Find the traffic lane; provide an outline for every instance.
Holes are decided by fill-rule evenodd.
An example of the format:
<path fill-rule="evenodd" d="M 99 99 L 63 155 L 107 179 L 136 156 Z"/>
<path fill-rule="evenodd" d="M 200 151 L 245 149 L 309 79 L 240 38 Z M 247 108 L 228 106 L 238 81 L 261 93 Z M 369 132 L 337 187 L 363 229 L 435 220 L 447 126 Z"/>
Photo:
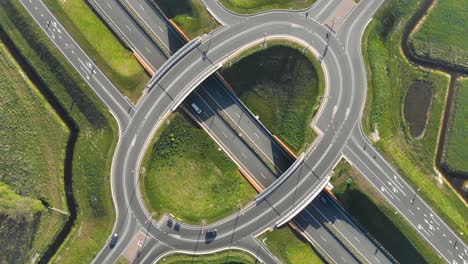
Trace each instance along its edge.
<path fill-rule="evenodd" d="M 292 163 L 286 163 L 286 165 L 284 161 L 277 161 L 276 155 L 268 155 L 272 151 L 271 142 L 267 142 L 266 138 L 263 145 L 257 137 L 255 137 L 260 131 L 257 132 L 253 131 L 252 132 L 243 130 L 240 126 L 241 120 L 234 120 L 230 118 L 228 113 L 232 113 L 232 109 L 226 108 L 222 108 L 215 100 L 205 88 L 205 84 L 204 86 L 203 83 L 197 91 L 198 95 L 208 104 L 213 108 L 222 120 L 225 121 L 226 125 L 236 133 L 238 137 L 242 139 L 252 152 L 253 152 L 260 157 L 261 161 L 271 168 L 275 175 L 279 175 L 288 168 L 283 168 L 288 166 Z M 265 138 L 269 135 L 261 134 L 262 138 Z M 242 113 L 238 116 L 243 116 L 249 113 Z"/>
<path fill-rule="evenodd" d="M 172 26 L 167 23 L 169 23 L 164 16 L 158 9 L 153 7 L 157 3 L 150 3 L 145 0 L 122 0 L 127 2 L 130 7 L 138 14 L 147 27 L 151 30 L 152 34 L 158 38 L 172 54 L 182 47 L 186 42 L 186 41 L 182 39 Z"/>
<path fill-rule="evenodd" d="M 340 96 L 340 94 L 339 94 L 335 96 L 330 96 L 330 98 L 326 101 L 336 101 L 337 104 L 339 102 L 336 100 L 340 100 L 345 96 Z M 190 56 L 194 56 L 193 51 L 193 53 L 188 55 L 187 57 L 182 60 L 184 61 L 189 61 L 194 58 L 190 58 Z M 340 77 L 340 79 L 336 81 L 331 81 L 334 82 L 338 82 L 335 87 L 341 87 L 341 83 L 342 79 Z M 325 128 L 326 129 L 325 125 L 332 121 L 330 121 L 326 122 L 326 118 L 321 118 L 321 120 L 324 120 L 324 124 Z M 333 61 L 337 59 L 337 56 L 330 56 L 330 60 L 334 60 Z M 199 50 L 201 50 L 201 51 L 205 49 L 205 47 L 200 47 Z M 181 76 L 182 72 L 179 72 L 178 74 L 177 72 L 177 76 Z M 218 52 L 217 48 L 214 48 L 210 50 L 212 51 L 215 49 L 217 49 L 214 51 Z M 340 73 L 336 73 L 336 76 L 340 76 Z M 189 63 L 180 62 L 186 65 Z M 328 111 L 323 111 L 325 115 Z M 205 59 L 205 61 L 210 61 L 209 59 Z M 336 68 L 335 68 L 332 70 L 340 70 Z M 335 105 L 337 109 L 338 109 L 338 105 Z M 161 83 L 162 83 L 166 80 L 162 80 Z M 320 124 L 320 120 L 319 119 L 318 124 Z M 182 69 L 185 71 L 186 69 L 187 68 Z M 199 55 L 196 57 L 199 58 Z M 329 111 L 329 113 L 333 112 Z M 187 82 L 187 80 L 184 81 Z M 213 42 L 215 41 L 214 39 Z"/>
<path fill-rule="evenodd" d="M 180 80 L 181 78 L 178 79 Z M 180 76 L 180 74 L 178 75 Z M 189 79 L 191 79 L 190 77 Z"/>
<path fill-rule="evenodd" d="M 336 237 L 335 237 L 315 218 L 306 209 L 293 218 L 295 219 L 292 221 L 302 230 L 306 237 L 312 245 L 319 248 L 319 250 L 326 253 L 328 258 L 332 259 L 336 263 L 359 263 L 346 247 L 343 246 Z"/>
<path fill-rule="evenodd" d="M 21 3 L 43 31 L 60 51 L 63 55 L 95 93 L 96 93 L 115 115 L 122 126 L 126 126 L 130 117 L 134 112 L 133 105 L 121 95 L 117 88 L 109 81 L 94 63 L 77 44 L 53 15 L 41 1 L 33 1 L 21 0 Z M 88 112 L 87 106 L 78 103 L 77 105 L 84 112 Z"/>
<path fill-rule="evenodd" d="M 225 112 L 230 119 L 238 125 L 245 135 L 248 135 L 251 139 L 280 170 L 285 171 L 294 162 L 294 158 L 279 145 L 268 130 L 261 124 L 261 120 L 257 119 L 247 108 L 243 106 L 241 101 L 235 98 L 233 94 L 224 86 L 221 83 L 215 76 L 207 80 L 206 84 L 202 88 L 217 102 L 219 107 Z"/>
<path fill-rule="evenodd" d="M 228 11 L 219 1 L 215 0 L 202 0 L 208 11 L 218 22 L 224 25 L 232 25 L 243 22 L 243 20 L 247 19 L 248 17 L 249 16 L 237 14 L 233 12 Z"/>
<path fill-rule="evenodd" d="M 354 9 L 348 16 L 345 22 L 341 27 L 339 31 L 336 33 L 336 37 L 342 41 L 348 49 L 348 41 L 352 38 L 355 43 L 361 40 L 361 34 L 355 34 L 360 31 L 361 31 L 365 28 L 372 18 L 375 13 L 386 0 L 361 0 Z M 358 55 L 362 56 L 360 52 Z"/>
<path fill-rule="evenodd" d="M 357 230 L 348 231 L 349 227 L 342 224 L 338 224 L 334 223 L 335 227 L 341 232 L 351 239 L 352 237 L 356 238 L 357 235 L 361 240 L 365 241 L 364 243 L 358 242 L 362 244 L 357 246 L 357 249 L 364 254 L 366 254 L 366 248 L 370 244 L 372 247 L 372 252 L 375 252 L 375 247 L 372 243 L 366 236 L 362 236 L 359 232 L 358 234 L 354 234 Z M 342 213 L 338 210 L 333 210 L 337 208 L 333 206 L 331 201 L 323 208 L 318 208 L 319 211 L 325 211 L 320 213 L 324 215 L 330 219 L 337 219 L 339 218 L 348 221 Z M 382 257 L 382 263 L 388 262 L 385 256 L 381 256 L 381 252 L 379 251 L 376 256 L 377 256 L 379 262 Z M 198 104 L 203 104 L 203 102 L 195 102 Z M 354 225 L 350 228 L 357 229 Z M 333 252 L 329 252 L 328 254 L 333 255 Z M 271 173 L 271 178 L 275 178 L 274 177 Z M 354 231 L 355 231 L 353 234 L 349 234 Z M 256 162 L 261 162 L 260 160 Z M 331 221 L 332 223 L 335 221 Z M 352 223 L 349 224 L 352 225 Z M 322 228 L 324 227 L 319 227 Z M 313 234 L 308 234 L 311 235 Z"/>
<path fill-rule="evenodd" d="M 270 160 L 274 163 L 279 163 L 275 165 L 279 167 L 284 171 L 290 165 L 286 161 L 285 165 L 280 163 L 284 160 L 278 157 L 278 150 L 272 151 L 268 151 L 269 147 L 264 147 L 260 146 L 260 148 L 263 152 L 267 152 L 265 154 L 270 157 Z M 220 85 L 216 85 L 217 90 L 226 91 L 226 88 L 220 83 L 216 83 Z M 139 11 L 143 11 L 148 9 L 147 7 L 146 9 L 140 4 L 138 4 L 140 9 Z M 261 141 L 260 138 L 254 138 L 253 141 L 256 144 Z M 156 16 L 157 17 L 155 13 L 154 12 L 151 21 L 155 21 Z M 256 135 L 261 134 L 256 132 L 250 133 L 246 132 L 245 134 L 254 134 Z M 231 99 L 232 99 L 232 95 L 227 94 L 223 93 L 225 95 L 230 97 L 225 97 Z M 238 125 L 242 128 L 244 123 L 246 122 L 242 122 Z M 223 98 L 218 98 L 219 100 L 217 101 L 223 100 Z M 267 143 L 271 144 L 271 140 L 270 142 L 269 139 Z M 270 155 L 268 153 L 268 152 L 274 152 Z M 237 112 L 241 111 L 239 107 Z M 133 5 L 138 5 L 135 3 L 133 3 Z M 226 112 L 230 112 L 228 109 Z M 246 108 L 244 111 L 247 112 Z M 163 21 L 159 21 L 160 23 Z M 146 19 L 150 20 L 149 18 Z M 235 101 L 230 101 L 233 102 Z"/>
<path fill-rule="evenodd" d="M 283 201 L 285 200 L 283 199 L 282 199 L 281 202 L 282 205 L 289 206 L 290 208 L 291 204 L 289 204 L 289 205 Z M 303 182 L 309 181 L 312 179 L 309 177 L 305 177 L 304 181 L 300 181 Z M 311 186 L 314 186 L 314 184 L 308 184 L 304 186 L 308 186 L 308 190 Z M 142 106 L 142 108 L 145 108 L 145 103 L 143 103 Z M 152 111 L 143 111 L 145 113 L 150 112 Z M 135 208 L 137 211 L 142 208 Z M 183 78 L 178 78 L 178 80 L 181 80 Z M 314 180 L 313 178 L 313 182 L 316 182 L 315 178 Z M 162 91 L 163 93 L 166 92 L 167 94 L 167 91 Z M 274 197 L 274 195 L 272 195 L 269 197 Z M 281 198 L 284 198 L 283 197 L 283 195 L 281 195 Z M 266 213 L 271 213 L 271 211 L 270 211 Z M 153 93 L 152 93 L 149 95 L 153 94 L 154 96 L 154 93 Z M 270 223 L 272 222 L 270 221 L 269 221 Z M 185 87 L 184 85 L 183 87 Z M 286 186 L 285 184 L 284 186 Z M 179 75 L 180 77 L 180 74 Z M 154 89 L 153 91 L 154 92 Z"/>
<path fill-rule="evenodd" d="M 347 145 L 344 152 L 346 157 L 379 192 L 396 210 L 396 212 L 403 216 L 416 231 L 431 244 L 436 251 L 448 262 L 453 263 L 456 261 L 468 260 L 467 254 L 468 248 L 443 221 L 401 178 L 382 158 L 380 155 L 375 158 L 363 153 L 359 146 L 353 143 Z M 392 176 L 396 176 L 398 183 L 391 180 Z M 406 187 L 406 191 L 402 192 L 399 188 Z"/>
<path fill-rule="evenodd" d="M 131 42 L 133 51 L 138 53 L 145 61 L 147 63 L 151 65 L 156 69 L 160 68 L 166 60 L 166 58 L 162 51 L 156 48 L 156 47 L 146 34 L 145 35 L 138 24 L 123 8 L 116 0 L 92 0 L 105 14 L 108 18 L 115 26 L 119 32 L 125 36 L 128 40 L 132 40 Z"/>
<path fill-rule="evenodd" d="M 209 105 L 201 98 L 197 92 L 198 89 L 193 92 L 193 94 L 186 100 L 190 105 L 193 101 L 202 111 L 200 114 L 196 115 L 208 131 L 209 134 L 215 136 L 217 143 L 222 145 L 224 150 L 229 152 L 238 164 L 249 172 L 249 175 L 259 183 L 261 187 L 265 188 L 271 184 L 276 178 L 272 175 L 271 171 L 245 143 L 243 139 L 225 123 Z"/>
<path fill-rule="evenodd" d="M 370 240 L 368 236 L 361 231 L 348 216 L 344 213 L 342 208 L 337 205 L 335 201 L 330 198 L 326 193 L 322 192 L 320 198 L 313 201 L 311 206 L 315 208 L 321 215 L 327 221 L 346 239 L 349 245 L 353 247 L 370 263 L 378 262 L 379 263 L 392 263 L 392 262 L 381 249 Z"/>
<path fill-rule="evenodd" d="M 101 251 L 97 255 L 95 259 L 94 259 L 92 263 L 114 263 L 120 256 L 136 233 L 141 229 L 137 224 L 134 217 L 130 216 L 125 218 L 125 217 L 118 219 L 124 221 L 120 223 L 118 221 L 117 224 L 120 224 L 123 228 L 115 231 L 119 235 L 117 242 L 114 247 L 110 248 L 110 241 L 112 234 L 106 242 Z"/>

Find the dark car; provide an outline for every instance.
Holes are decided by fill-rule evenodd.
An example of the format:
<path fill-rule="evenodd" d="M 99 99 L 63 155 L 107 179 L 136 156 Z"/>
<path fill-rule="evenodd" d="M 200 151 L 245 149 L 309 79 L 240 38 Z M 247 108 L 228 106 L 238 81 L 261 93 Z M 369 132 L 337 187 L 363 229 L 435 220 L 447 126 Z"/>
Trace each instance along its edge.
<path fill-rule="evenodd" d="M 109 244 L 110 248 L 114 248 L 115 244 L 116 245 L 118 238 L 118 234 L 116 233 L 114 233 L 111 239 Z"/>
<path fill-rule="evenodd" d="M 208 231 L 205 236 L 205 243 L 208 244 L 212 242 L 216 238 L 217 234 L 217 230 L 215 229 L 211 231 Z"/>

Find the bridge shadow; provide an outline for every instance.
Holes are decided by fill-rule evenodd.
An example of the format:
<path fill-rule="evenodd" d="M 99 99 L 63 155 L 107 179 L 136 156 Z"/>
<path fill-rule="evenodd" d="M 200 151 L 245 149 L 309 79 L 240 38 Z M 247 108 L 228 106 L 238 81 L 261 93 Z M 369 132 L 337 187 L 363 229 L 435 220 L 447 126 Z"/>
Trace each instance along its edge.
<path fill-rule="evenodd" d="M 292 165 L 295 159 L 287 152 L 283 148 L 247 107 L 240 101 L 234 93 L 217 75 L 213 74 L 204 81 L 187 97 L 183 103 L 184 109 L 196 122 L 203 125 L 209 132 L 214 137 L 225 145 L 238 161 L 243 161 L 255 159 L 259 162 L 264 164 L 270 170 L 273 177 L 269 177 L 263 185 L 267 186 L 278 177 Z M 256 178 L 263 178 L 259 175 L 249 175 Z M 269 175 L 263 175 L 265 179 Z"/>

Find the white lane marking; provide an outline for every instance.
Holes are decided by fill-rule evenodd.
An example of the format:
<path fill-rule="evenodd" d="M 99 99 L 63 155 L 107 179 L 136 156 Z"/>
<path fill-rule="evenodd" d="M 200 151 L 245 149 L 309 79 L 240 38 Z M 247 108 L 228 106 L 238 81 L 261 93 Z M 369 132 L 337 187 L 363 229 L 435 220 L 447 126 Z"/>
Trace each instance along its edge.
<path fill-rule="evenodd" d="M 140 4 L 139 3 L 139 7 L 143 10 L 145 10 L 143 6 Z"/>
<path fill-rule="evenodd" d="M 158 26 L 162 33 L 163 32 L 165 31 L 159 26 Z"/>
<path fill-rule="evenodd" d="M 112 8 L 109 3 L 106 3 L 108 7 L 108 8 L 112 10 Z"/>
<path fill-rule="evenodd" d="M 326 242 L 327 240 L 321 235 L 320 234 L 320 238 L 324 241 Z"/>
<path fill-rule="evenodd" d="M 407 209 L 414 217 L 415 215 L 410 209 Z"/>
<path fill-rule="evenodd" d="M 248 158 L 247 157 L 242 151 L 241 154 L 244 158 Z"/>
<path fill-rule="evenodd" d="M 259 174 L 264 178 L 266 178 L 266 176 L 262 173 Z"/>
<path fill-rule="evenodd" d="M 151 54 L 151 51 L 147 48 L 149 47 L 144 46 L 146 47 L 144 47 L 147 52 Z"/>
<path fill-rule="evenodd" d="M 360 243 L 361 241 L 355 236 L 353 236 L 356 241 Z"/>
<path fill-rule="evenodd" d="M 126 28 L 130 31 L 132 31 L 128 25 L 125 25 Z"/>

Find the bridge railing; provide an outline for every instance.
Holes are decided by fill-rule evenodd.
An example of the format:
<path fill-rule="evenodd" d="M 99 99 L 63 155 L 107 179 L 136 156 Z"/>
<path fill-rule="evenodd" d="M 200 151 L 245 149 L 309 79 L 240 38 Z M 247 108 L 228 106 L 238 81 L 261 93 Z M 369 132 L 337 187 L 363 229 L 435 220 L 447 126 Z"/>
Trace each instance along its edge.
<path fill-rule="evenodd" d="M 131 7 L 127 1 L 128 0 L 118 0 L 118 1 L 123 7 L 133 18 L 141 28 L 144 33 L 155 43 L 158 48 L 162 50 L 164 54 L 167 58 L 170 57 L 171 53 L 170 51 L 162 41 L 158 38 L 156 34 L 155 35 L 146 23 L 145 23 L 138 13 L 139 12 L 136 12 L 132 6 Z"/>
<path fill-rule="evenodd" d="M 185 45 L 181 48 L 168 59 L 160 68 L 156 73 L 150 80 L 146 86 L 146 87 L 149 91 L 171 68 L 191 51 L 195 48 L 201 44 L 201 38 L 197 37 Z"/>

